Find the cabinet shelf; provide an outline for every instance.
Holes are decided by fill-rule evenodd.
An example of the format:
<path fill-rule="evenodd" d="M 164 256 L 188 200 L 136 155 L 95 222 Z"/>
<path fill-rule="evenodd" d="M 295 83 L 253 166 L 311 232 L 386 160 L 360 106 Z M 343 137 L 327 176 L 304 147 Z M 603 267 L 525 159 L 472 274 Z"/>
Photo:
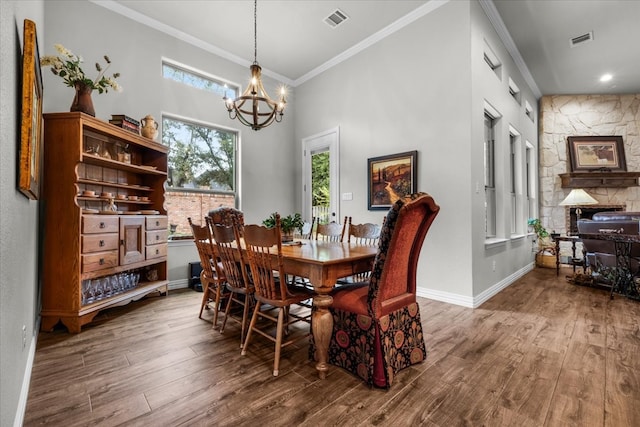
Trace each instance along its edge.
<path fill-rule="evenodd" d="M 80 313 L 81 316 L 96 311 L 106 308 L 119 305 L 124 305 L 128 303 L 139 299 L 153 291 L 157 290 L 159 288 L 164 288 L 169 284 L 168 280 L 157 280 L 159 281 L 141 282 L 134 288 L 122 293 L 114 295 L 86 305 L 82 306 Z"/>
<path fill-rule="evenodd" d="M 113 199 L 116 204 L 126 203 L 124 204 L 130 204 L 149 205 L 153 203 L 150 201 L 146 201 L 136 200 L 138 201 L 131 200 L 117 199 Z M 103 202 L 108 203 L 109 199 L 98 197 L 93 197 L 77 196 L 77 200 L 81 201 L 98 202 Z"/>
<path fill-rule="evenodd" d="M 150 187 L 137 185 L 123 184 L 112 182 L 80 178 L 77 182 L 80 184 L 101 186 L 108 187 L 127 189 L 138 191 L 149 192 L 154 191 Z"/>
<path fill-rule="evenodd" d="M 136 165 L 125 163 L 110 159 L 103 158 L 93 154 L 83 153 L 81 160 L 84 163 L 98 166 L 109 167 L 114 169 L 144 174 L 166 176 L 168 172 L 159 170 L 151 166 Z"/>

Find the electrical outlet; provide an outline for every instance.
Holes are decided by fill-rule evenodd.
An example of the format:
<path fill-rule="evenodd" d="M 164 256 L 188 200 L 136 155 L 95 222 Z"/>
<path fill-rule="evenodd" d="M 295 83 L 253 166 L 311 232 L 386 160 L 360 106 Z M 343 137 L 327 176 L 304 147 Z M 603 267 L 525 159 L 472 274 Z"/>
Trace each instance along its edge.
<path fill-rule="evenodd" d="M 495 259 L 492 263 L 492 269 L 495 273 L 496 267 L 496 263 Z"/>
<path fill-rule="evenodd" d="M 23 325 L 22 328 L 22 345 L 23 351 L 26 347 L 27 340 L 26 325 Z"/>

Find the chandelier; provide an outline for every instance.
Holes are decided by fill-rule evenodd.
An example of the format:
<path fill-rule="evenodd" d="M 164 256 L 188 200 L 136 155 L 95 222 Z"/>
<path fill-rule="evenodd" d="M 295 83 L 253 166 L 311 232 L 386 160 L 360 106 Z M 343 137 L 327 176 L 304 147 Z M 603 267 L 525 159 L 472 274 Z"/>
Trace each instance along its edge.
<path fill-rule="evenodd" d="M 250 127 L 256 131 L 268 126 L 275 121 L 281 122 L 286 103 L 284 86 L 281 90 L 279 102 L 274 101 L 269 97 L 264 88 L 261 79 L 261 68 L 257 61 L 257 0 L 254 0 L 254 63 L 250 66 L 251 74 L 251 80 L 249 84 L 242 94 L 235 99 L 231 99 L 225 95 L 223 98 L 231 119 L 237 119 L 243 124 Z"/>

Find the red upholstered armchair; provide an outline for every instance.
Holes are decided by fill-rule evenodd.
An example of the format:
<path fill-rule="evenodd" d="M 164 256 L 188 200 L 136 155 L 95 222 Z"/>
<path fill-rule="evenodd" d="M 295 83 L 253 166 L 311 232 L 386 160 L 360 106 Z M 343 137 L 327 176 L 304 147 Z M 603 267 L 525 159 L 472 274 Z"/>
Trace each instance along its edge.
<path fill-rule="evenodd" d="M 398 371 L 426 359 L 426 353 L 419 309 L 416 299 L 416 270 L 423 242 L 430 227 L 440 209 L 431 196 L 425 193 L 416 193 L 397 201 L 388 212 L 381 234 L 377 254 L 373 266 L 370 280 L 364 284 L 343 286 L 333 291 L 333 304 L 329 307 L 335 321 L 329 348 L 329 362 L 359 376 L 370 385 L 389 387 Z M 315 351 L 312 340 L 311 355 Z"/>

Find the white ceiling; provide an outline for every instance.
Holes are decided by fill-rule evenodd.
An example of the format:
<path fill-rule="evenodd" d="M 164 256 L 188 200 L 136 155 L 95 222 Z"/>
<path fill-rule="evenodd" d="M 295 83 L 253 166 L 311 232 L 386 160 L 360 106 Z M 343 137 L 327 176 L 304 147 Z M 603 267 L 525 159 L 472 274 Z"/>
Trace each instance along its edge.
<path fill-rule="evenodd" d="M 516 61 L 526 65 L 540 94 L 577 94 L 640 93 L 640 0 L 480 0 L 484 9 L 494 12 L 493 21 L 507 29 L 515 48 Z M 259 0 L 257 16 L 257 58 L 265 74 L 294 86 L 308 79 L 353 53 L 437 8 L 448 0 Z M 254 60 L 253 19 L 253 1 L 249 0 L 90 0 L 98 4 L 244 65 L 249 65 Z M 336 28 L 329 27 L 323 20 L 337 9 L 347 15 L 348 19 Z M 571 48 L 568 40 L 593 30 L 594 41 Z M 613 79 L 606 85 L 597 80 L 606 72 L 613 74 Z"/>

